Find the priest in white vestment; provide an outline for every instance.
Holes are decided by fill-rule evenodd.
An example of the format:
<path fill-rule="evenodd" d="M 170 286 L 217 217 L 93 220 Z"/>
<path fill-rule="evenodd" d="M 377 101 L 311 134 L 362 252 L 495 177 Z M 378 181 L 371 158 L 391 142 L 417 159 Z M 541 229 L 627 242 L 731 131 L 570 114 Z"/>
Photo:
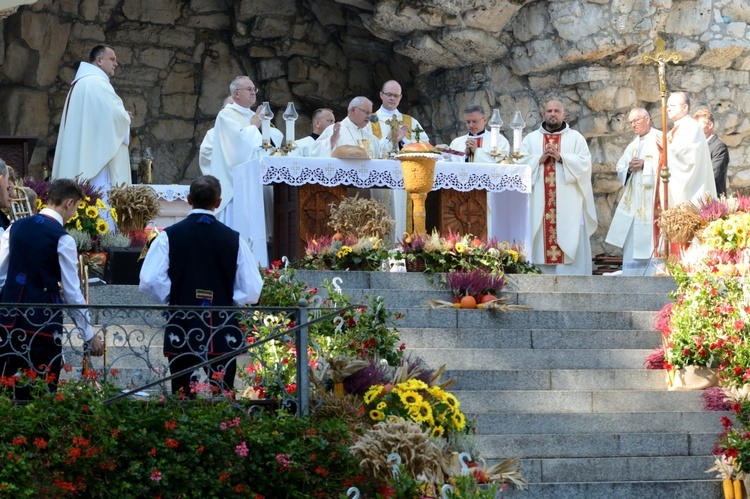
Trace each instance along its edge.
<path fill-rule="evenodd" d="M 211 162 L 213 147 L 214 128 L 213 127 L 207 131 L 200 146 L 199 155 L 199 165 L 202 175 L 210 175 Z M 229 104 L 233 103 L 233 99 L 231 95 L 225 98 L 222 105 L 221 110 Z"/>
<path fill-rule="evenodd" d="M 365 97 L 359 96 L 352 99 L 349 104 L 347 118 L 326 128 L 314 143 L 310 156 L 317 157 L 331 157 L 331 153 L 336 147 L 344 145 L 359 145 L 358 141 L 362 139 L 369 139 L 371 152 L 378 157 L 387 144 L 387 139 L 379 139 L 371 133 L 369 126 L 372 109 L 372 102 Z"/>
<path fill-rule="evenodd" d="M 689 113 L 690 102 L 686 92 L 675 92 L 669 95 L 667 103 L 667 116 L 675 123 L 667 135 L 667 163 L 669 168 L 670 176 L 668 187 L 669 199 L 669 208 L 683 202 L 690 201 L 697 205 L 700 199 L 706 194 L 716 197 L 716 189 L 709 147 L 701 124 L 692 118 Z"/>
<path fill-rule="evenodd" d="M 91 50 L 88 62 L 81 62 L 64 105 L 51 175 L 51 179 L 79 177 L 88 181 L 106 194 L 112 186 L 131 183 L 131 173 L 128 147 L 130 139 L 131 114 L 124 108 L 122 99 L 117 95 L 110 82 L 118 65 L 114 50 L 108 45 L 98 45 Z"/>
<path fill-rule="evenodd" d="M 490 155 L 491 149 L 491 132 L 486 130 L 488 120 L 484 109 L 481 105 L 472 104 L 465 108 L 463 116 L 468 133 L 453 140 L 449 146 L 449 148 L 455 151 L 465 152 L 464 161 L 469 162 L 495 163 L 503 156 L 507 156 L 510 150 L 508 140 L 500 133 L 497 146 L 498 152 L 501 156 L 494 158 Z"/>
<path fill-rule="evenodd" d="M 663 134 L 651 126 L 650 116 L 645 108 L 635 108 L 629 114 L 628 121 L 637 137 L 628 145 L 616 166 L 616 171 L 624 189 L 611 223 L 605 242 L 623 249 L 622 275 L 652 275 L 656 267 L 650 263 L 653 255 L 654 244 L 653 239 L 655 177 L 658 169 L 659 149 Z"/>
<path fill-rule="evenodd" d="M 399 83 L 394 80 L 388 80 L 381 89 L 380 96 L 382 103 L 381 107 L 376 111 L 377 121 L 371 123 L 372 134 L 381 139 L 388 139 L 387 152 L 394 152 L 393 141 L 391 134 L 391 124 L 394 119 L 400 124 L 395 136 L 398 150 L 406 144 L 417 142 L 417 134 L 416 130 L 420 130 L 418 136 L 418 142 L 429 142 L 429 138 L 418 120 L 409 115 L 399 112 L 398 107 L 402 98 L 402 89 Z M 387 207 L 389 212 L 396 222 L 392 243 L 397 241 L 398 237 L 406 231 L 407 194 L 405 190 L 373 189 L 372 195 Z"/>
<path fill-rule="evenodd" d="M 522 143 L 523 162 L 531 167 L 532 187 L 530 206 L 531 236 L 532 240 L 531 261 L 545 273 L 577 275 L 591 275 L 592 269 L 590 238 L 597 228 L 597 219 L 591 180 L 591 156 L 585 138 L 578 132 L 570 128 L 565 121 L 565 113 L 562 103 L 553 100 L 546 104 L 544 110 L 544 121 L 539 129 L 526 136 Z"/>
<path fill-rule="evenodd" d="M 316 110 L 313 114 L 311 122 L 312 126 L 312 131 L 311 135 L 295 140 L 296 148 L 289 153 L 290 156 L 295 156 L 310 157 L 313 145 L 322 132 L 329 126 L 335 123 L 335 118 L 332 110 L 327 108 L 321 108 Z"/>
<path fill-rule="evenodd" d="M 218 220 L 236 230 L 232 202 L 234 195 L 233 169 L 238 166 L 262 155 L 261 118 L 249 108 L 255 103 L 257 90 L 248 76 L 241 76 L 234 79 L 230 85 L 230 93 L 234 101 L 222 109 L 217 116 L 214 129 L 213 146 L 209 173 L 219 179 L 222 189 L 222 201 L 215 213 Z M 264 198 L 267 233 L 270 233 L 272 214 L 272 193 L 264 189 Z M 272 129 L 271 139 L 277 147 L 281 145 L 284 136 L 278 129 Z"/>

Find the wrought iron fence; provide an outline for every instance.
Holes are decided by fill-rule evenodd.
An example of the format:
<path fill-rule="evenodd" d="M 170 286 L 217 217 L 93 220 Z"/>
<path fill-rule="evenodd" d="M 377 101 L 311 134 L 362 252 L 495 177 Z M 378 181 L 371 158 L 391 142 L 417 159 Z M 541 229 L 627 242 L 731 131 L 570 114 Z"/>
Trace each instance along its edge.
<path fill-rule="evenodd" d="M 106 401 L 111 402 L 126 397 L 150 397 L 170 394 L 170 380 L 187 373 L 195 377 L 193 397 L 210 396 L 218 391 L 219 382 L 208 375 L 207 367 L 236 359 L 238 375 L 234 388 L 245 396 L 260 398 L 271 395 L 281 406 L 302 415 L 309 413 L 309 369 L 295 366 L 309 366 L 308 351 L 319 347 L 308 339 L 308 327 L 314 323 L 333 320 L 343 312 L 358 305 L 334 309 L 308 307 L 306 300 L 300 300 L 297 307 L 199 307 L 90 305 L 86 307 L 70 305 L 3 305 L 0 309 L 0 376 L 15 376 L 15 386 L 23 386 L 29 378 L 47 375 L 48 366 L 34 365 L 34 352 L 46 341 L 53 341 L 57 349 L 53 359 L 62 365 L 61 381 L 91 376 L 122 389 L 120 394 Z M 81 331 L 69 318 L 69 313 L 88 307 L 94 332 L 104 339 L 105 352 L 102 357 L 90 356 Z M 200 362 L 178 372 L 170 372 L 170 365 L 183 356 L 199 357 Z M 293 357 L 281 355 L 278 346 L 294 344 Z M 212 353 L 211 346 L 217 343 L 224 343 L 223 353 Z M 19 364 L 30 371 L 20 376 L 13 367 Z M 165 358 L 165 349 L 176 354 Z"/>

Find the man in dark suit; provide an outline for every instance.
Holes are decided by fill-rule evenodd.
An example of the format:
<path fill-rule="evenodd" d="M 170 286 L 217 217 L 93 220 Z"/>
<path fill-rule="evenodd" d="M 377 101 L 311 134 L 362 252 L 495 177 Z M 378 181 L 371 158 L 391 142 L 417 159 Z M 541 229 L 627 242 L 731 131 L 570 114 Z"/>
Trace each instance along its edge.
<path fill-rule="evenodd" d="M 224 307 L 257 303 L 263 283 L 256 261 L 246 242 L 233 230 L 215 219 L 214 211 L 221 203 L 221 187 L 217 177 L 206 175 L 193 180 L 187 199 L 192 208 L 186 219 L 167 228 L 154 240 L 147 254 L 140 275 L 140 290 L 157 302 L 186 307 Z M 244 344 L 245 339 L 238 326 L 235 314 L 214 311 L 202 312 L 188 311 L 184 313 L 173 312 L 165 329 L 164 354 L 169 360 L 170 373 L 174 374 L 207 360 L 238 349 Z M 224 393 L 233 390 L 236 367 L 236 359 L 213 362 L 206 371 L 210 382 L 218 384 Z M 172 393 L 187 397 L 194 397 L 191 384 L 197 381 L 194 377 L 197 371 L 172 379 Z"/>
<path fill-rule="evenodd" d="M 714 128 L 715 126 L 713 114 L 709 109 L 701 109 L 694 114 L 694 118 L 701 124 L 708 143 L 711 157 L 717 193 L 717 196 L 726 195 L 727 189 L 727 179 L 729 160 L 728 147 L 716 136 Z"/>
<path fill-rule="evenodd" d="M 77 266 L 78 262 L 75 242 L 62 226 L 76 214 L 78 205 L 85 195 L 75 180 L 59 179 L 51 183 L 48 193 L 48 206 L 36 215 L 16 220 L 0 237 L 0 302 L 8 304 L 12 303 L 53 304 L 62 303 L 85 305 L 86 301 L 81 292 Z M 49 389 L 55 390 L 62 365 L 62 352 L 63 328 L 61 311 L 34 308 L 20 310 L 20 314 L 6 313 L 0 320 L 0 376 L 14 376 L 19 369 L 33 368 L 40 375 L 50 375 Z M 69 312 L 92 355 L 103 355 L 103 346 L 100 336 L 94 334 L 87 309 L 71 309 Z M 26 400 L 30 398 L 30 387 L 17 384 L 15 388 L 15 399 Z"/>

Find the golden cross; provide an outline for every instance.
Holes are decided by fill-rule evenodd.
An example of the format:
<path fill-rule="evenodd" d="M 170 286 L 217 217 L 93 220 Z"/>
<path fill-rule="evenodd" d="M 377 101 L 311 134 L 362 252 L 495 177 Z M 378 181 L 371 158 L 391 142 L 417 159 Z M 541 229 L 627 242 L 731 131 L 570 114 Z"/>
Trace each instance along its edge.
<path fill-rule="evenodd" d="M 657 38 L 654 42 L 656 48 L 653 52 L 644 54 L 642 56 L 642 61 L 647 64 L 654 63 L 658 65 L 660 90 L 664 96 L 666 94 L 666 87 L 665 68 L 667 63 L 671 63 L 675 64 L 681 61 L 681 56 L 678 52 L 665 50 L 666 42 L 660 37 Z"/>
<path fill-rule="evenodd" d="M 398 142 L 397 138 L 398 130 L 402 124 L 402 123 L 395 114 L 390 119 L 385 121 L 385 122 L 390 128 L 389 134 L 388 138 L 392 145 L 392 151 L 398 151 Z"/>

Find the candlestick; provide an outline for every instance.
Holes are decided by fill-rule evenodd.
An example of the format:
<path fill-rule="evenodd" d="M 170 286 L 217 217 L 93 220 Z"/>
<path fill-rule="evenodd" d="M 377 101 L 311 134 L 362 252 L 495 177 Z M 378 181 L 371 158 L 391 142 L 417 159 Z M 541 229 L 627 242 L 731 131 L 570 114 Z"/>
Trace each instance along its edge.
<path fill-rule="evenodd" d="M 490 154 L 494 157 L 498 155 L 498 149 L 500 128 L 504 125 L 500 114 L 499 109 L 494 109 L 490 119 L 488 123 L 491 129 L 490 142 Z"/>
<path fill-rule="evenodd" d="M 513 130 L 513 157 L 519 158 L 521 154 L 520 153 L 522 141 L 522 131 L 525 126 L 525 122 L 520 111 L 521 110 L 517 110 L 512 121 L 510 126 Z"/>
<path fill-rule="evenodd" d="M 293 148 L 293 144 L 295 140 L 295 123 L 299 116 L 296 110 L 293 102 L 289 102 L 285 111 L 283 115 L 286 125 L 286 145 L 289 149 Z"/>
<path fill-rule="evenodd" d="M 264 149 L 268 148 L 272 148 L 270 141 L 271 119 L 273 118 L 273 114 L 270 108 L 270 104 L 266 100 L 262 105 L 259 112 L 259 116 L 261 120 L 262 124 L 261 128 L 263 147 Z"/>

